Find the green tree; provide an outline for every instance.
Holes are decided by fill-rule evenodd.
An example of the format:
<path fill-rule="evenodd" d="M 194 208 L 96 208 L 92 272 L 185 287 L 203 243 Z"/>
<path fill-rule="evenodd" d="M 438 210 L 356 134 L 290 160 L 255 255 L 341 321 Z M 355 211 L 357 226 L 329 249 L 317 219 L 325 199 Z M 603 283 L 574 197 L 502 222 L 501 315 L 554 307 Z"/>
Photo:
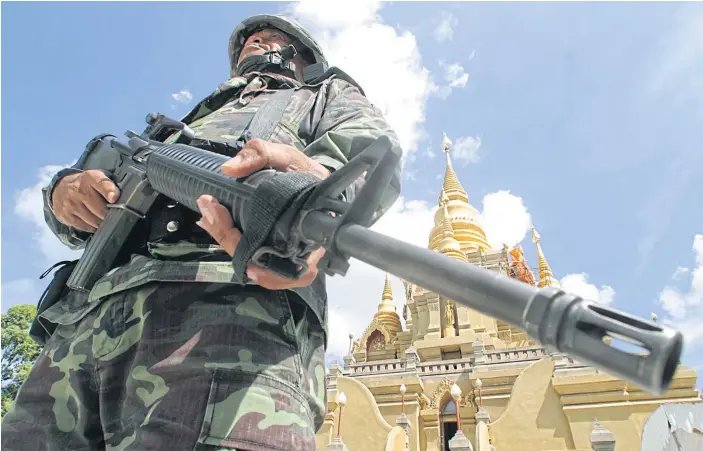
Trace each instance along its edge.
<path fill-rule="evenodd" d="M 21 385 L 26 379 L 41 349 L 32 339 L 29 334 L 30 325 L 36 314 L 36 307 L 32 305 L 18 305 L 10 308 L 6 314 L 1 315 L 1 323 L 2 331 L 1 335 L 2 349 L 1 375 L 2 379 L 2 393 L 1 397 L 2 417 L 8 411 L 18 392 Z"/>

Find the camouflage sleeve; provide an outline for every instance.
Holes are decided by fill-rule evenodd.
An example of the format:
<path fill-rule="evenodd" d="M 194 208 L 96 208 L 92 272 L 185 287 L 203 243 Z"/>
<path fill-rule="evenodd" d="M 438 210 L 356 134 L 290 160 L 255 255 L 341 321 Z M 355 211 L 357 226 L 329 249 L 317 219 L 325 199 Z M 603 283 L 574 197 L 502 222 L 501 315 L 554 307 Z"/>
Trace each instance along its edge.
<path fill-rule="evenodd" d="M 87 239 L 92 234 L 65 225 L 58 220 L 53 209 L 51 198 L 53 189 L 60 178 L 75 172 L 82 172 L 79 170 L 68 172 L 61 172 L 57 174 L 56 182 L 52 181 L 50 185 L 42 188 L 43 206 L 43 210 L 45 221 L 49 228 L 61 242 L 73 250 L 78 250 L 84 247 Z"/>
<path fill-rule="evenodd" d="M 87 239 L 93 234 L 65 225 L 58 220 L 54 211 L 51 198 L 55 187 L 62 177 L 75 173 L 79 173 L 85 170 L 96 169 L 103 170 L 109 178 L 117 168 L 119 160 L 119 152 L 106 146 L 97 146 L 98 141 L 110 135 L 99 135 L 90 141 L 80 158 L 72 167 L 59 171 L 54 177 L 48 186 L 42 188 L 43 210 L 46 224 L 58 239 L 72 250 L 79 250 L 85 247 Z"/>
<path fill-rule="evenodd" d="M 388 136 L 398 152 L 402 152 L 397 136 L 384 118 L 379 109 L 372 105 L 357 87 L 346 81 L 339 79 L 333 79 L 330 85 L 326 104 L 317 128 L 314 141 L 305 149 L 306 154 L 331 170 L 337 170 L 361 152 L 375 139 L 384 134 Z M 389 209 L 399 196 L 401 187 L 401 168 L 399 165 L 375 215 L 374 222 Z M 347 200 L 351 201 L 362 183 L 362 179 L 351 192 L 347 190 Z"/>

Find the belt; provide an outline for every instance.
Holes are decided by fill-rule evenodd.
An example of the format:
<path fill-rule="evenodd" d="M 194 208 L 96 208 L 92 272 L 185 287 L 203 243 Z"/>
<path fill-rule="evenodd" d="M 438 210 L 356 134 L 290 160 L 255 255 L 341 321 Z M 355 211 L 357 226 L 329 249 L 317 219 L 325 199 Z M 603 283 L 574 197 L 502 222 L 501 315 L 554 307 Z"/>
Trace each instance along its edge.
<path fill-rule="evenodd" d="M 188 208 L 170 199 L 164 197 L 159 203 L 152 208 L 148 222 L 146 237 L 147 242 L 157 242 L 174 243 L 185 240 L 191 241 L 197 244 L 217 244 L 207 232 L 195 224 L 202 216 L 198 213 L 194 212 Z"/>

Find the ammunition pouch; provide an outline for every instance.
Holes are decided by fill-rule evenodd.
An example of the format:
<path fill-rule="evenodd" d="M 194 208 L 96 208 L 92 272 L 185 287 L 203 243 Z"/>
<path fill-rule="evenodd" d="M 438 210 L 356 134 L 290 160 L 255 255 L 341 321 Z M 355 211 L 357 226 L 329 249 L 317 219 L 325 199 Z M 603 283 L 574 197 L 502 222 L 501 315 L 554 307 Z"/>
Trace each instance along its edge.
<path fill-rule="evenodd" d="M 40 298 L 37 305 L 37 314 L 30 327 L 29 333 L 32 339 L 40 346 L 44 346 L 53 334 L 58 325 L 45 319 L 40 318 L 41 314 L 65 297 L 69 290 L 66 284 L 78 260 L 73 261 L 63 261 L 54 265 L 41 275 L 40 279 L 44 278 L 56 267 L 60 267 L 54 274 L 53 279 L 49 284 Z"/>

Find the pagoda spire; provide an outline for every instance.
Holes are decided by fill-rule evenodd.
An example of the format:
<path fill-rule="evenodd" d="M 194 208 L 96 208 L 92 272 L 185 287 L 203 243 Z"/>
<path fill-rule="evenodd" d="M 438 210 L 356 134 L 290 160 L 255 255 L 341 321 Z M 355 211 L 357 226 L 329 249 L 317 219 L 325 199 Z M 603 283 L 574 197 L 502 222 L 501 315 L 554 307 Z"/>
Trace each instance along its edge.
<path fill-rule="evenodd" d="M 379 303 L 379 311 L 381 311 L 381 305 L 386 307 L 390 305 L 392 307 L 394 306 L 393 302 L 393 298 L 391 285 L 388 272 L 387 274 L 386 272 L 384 287 L 382 294 L 382 300 L 380 305 Z"/>
<path fill-rule="evenodd" d="M 461 184 L 453 168 L 450 156 L 450 152 L 452 147 L 452 142 L 444 132 L 442 143 L 442 150 L 445 154 L 446 160 L 446 164 L 445 173 L 442 191 L 445 193 L 449 200 L 458 200 L 464 202 L 469 203 L 468 195 Z"/>
<path fill-rule="evenodd" d="M 453 168 L 450 153 L 453 144 L 444 132 L 441 146 L 446 158 L 446 165 L 443 184 L 441 190 L 438 203 L 440 208 L 435 213 L 434 226 L 430 233 L 428 249 L 437 250 L 440 242 L 444 237 L 443 215 L 447 217 L 454 234 L 454 238 L 459 244 L 463 252 L 472 251 L 478 249 L 487 250 L 491 249 L 481 224 L 480 214 L 474 207 L 470 205 L 468 195 L 461 184 Z M 446 212 L 443 211 L 446 206 Z"/>
<path fill-rule="evenodd" d="M 396 311 L 395 304 L 394 305 L 390 279 L 388 273 L 386 273 L 384 287 L 382 292 L 381 301 L 378 305 L 378 310 L 375 316 L 376 319 L 387 327 L 391 333 L 397 333 L 402 329 L 399 316 Z"/>
<path fill-rule="evenodd" d="M 533 225 L 532 230 L 532 242 L 536 245 L 538 261 L 539 275 L 540 280 L 537 285 L 541 287 L 549 286 L 557 288 L 561 286 L 559 283 L 554 277 L 551 269 L 542 250 L 540 242 L 541 242 L 541 237 Z"/>

